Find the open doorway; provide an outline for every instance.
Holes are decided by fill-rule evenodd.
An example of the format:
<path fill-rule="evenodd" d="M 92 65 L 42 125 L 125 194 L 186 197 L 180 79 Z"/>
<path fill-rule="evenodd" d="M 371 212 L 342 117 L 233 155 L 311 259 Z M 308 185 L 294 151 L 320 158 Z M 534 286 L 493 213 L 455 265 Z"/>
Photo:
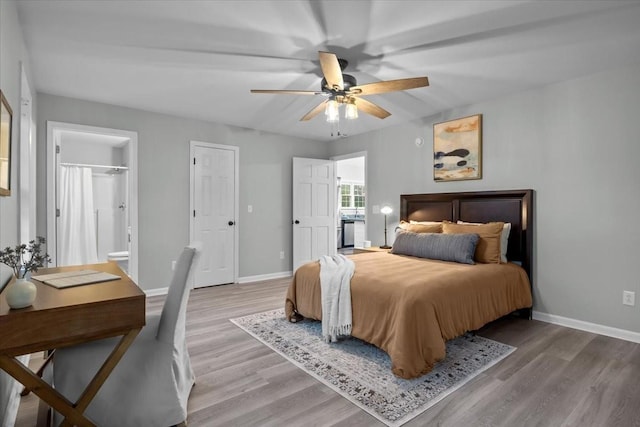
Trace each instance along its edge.
<path fill-rule="evenodd" d="M 47 189 L 47 249 L 55 266 L 114 261 L 136 282 L 138 273 L 137 214 L 137 133 L 128 131 L 56 122 L 47 122 L 47 133 L 48 182 Z"/>
<path fill-rule="evenodd" d="M 347 253 L 350 249 L 364 246 L 366 238 L 366 218 L 367 214 L 366 203 L 366 151 L 332 158 L 336 163 L 337 187 L 337 245 L 340 252 Z"/>

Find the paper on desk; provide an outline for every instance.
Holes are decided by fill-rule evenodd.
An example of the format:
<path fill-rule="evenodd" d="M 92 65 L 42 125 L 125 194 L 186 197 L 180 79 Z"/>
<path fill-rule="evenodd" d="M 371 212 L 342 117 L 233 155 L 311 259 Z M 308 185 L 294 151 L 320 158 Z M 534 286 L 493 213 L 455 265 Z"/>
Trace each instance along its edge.
<path fill-rule="evenodd" d="M 88 284 L 122 279 L 120 276 L 104 272 L 93 270 L 80 270 L 78 271 L 73 271 L 33 276 L 30 278 L 58 288 L 64 288 Z"/>

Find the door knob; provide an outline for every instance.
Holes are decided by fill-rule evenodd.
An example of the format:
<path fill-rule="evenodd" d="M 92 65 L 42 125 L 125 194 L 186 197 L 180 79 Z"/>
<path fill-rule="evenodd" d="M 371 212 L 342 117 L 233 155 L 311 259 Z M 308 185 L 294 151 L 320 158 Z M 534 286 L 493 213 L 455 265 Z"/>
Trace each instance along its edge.
<path fill-rule="evenodd" d="M 301 222 L 299 220 L 295 220 L 294 223 L 294 224 L 298 224 Z"/>
<path fill-rule="evenodd" d="M 233 226 L 234 225 L 234 221 L 229 221 L 228 224 L 229 226 Z"/>

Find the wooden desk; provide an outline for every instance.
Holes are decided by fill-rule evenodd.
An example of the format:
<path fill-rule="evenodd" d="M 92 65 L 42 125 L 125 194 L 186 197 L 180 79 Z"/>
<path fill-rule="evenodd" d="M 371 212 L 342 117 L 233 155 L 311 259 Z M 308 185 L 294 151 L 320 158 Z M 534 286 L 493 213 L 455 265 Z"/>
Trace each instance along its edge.
<path fill-rule="evenodd" d="M 132 280 L 123 273 L 115 263 L 100 264 L 42 269 L 37 274 L 45 274 L 86 269 L 102 271 L 122 276 L 120 280 L 85 285 L 63 289 L 58 289 L 33 280 L 37 287 L 37 296 L 33 305 L 24 309 L 12 310 L 8 307 L 4 295 L 0 293 L 0 368 L 15 378 L 65 417 L 65 425 L 94 426 L 83 413 L 104 382 L 145 324 L 145 295 Z M 72 403 L 15 358 L 15 356 L 63 347 L 114 336 L 123 336 L 77 402 Z"/>

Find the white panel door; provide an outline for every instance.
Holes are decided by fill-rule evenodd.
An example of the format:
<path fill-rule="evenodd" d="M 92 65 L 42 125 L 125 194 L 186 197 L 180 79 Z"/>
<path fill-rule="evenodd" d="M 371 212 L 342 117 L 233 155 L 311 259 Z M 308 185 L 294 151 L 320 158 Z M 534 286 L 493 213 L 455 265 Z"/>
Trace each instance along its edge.
<path fill-rule="evenodd" d="M 321 255 L 335 255 L 337 246 L 336 241 L 335 216 L 336 187 L 335 166 L 334 161 L 327 160 L 300 158 L 293 158 L 293 271 L 306 262 L 317 260 Z"/>
<path fill-rule="evenodd" d="M 236 179 L 236 150 L 216 148 L 199 145 L 192 145 L 192 189 L 193 193 L 192 206 L 192 240 L 202 242 L 202 252 L 198 266 L 194 275 L 194 286 L 199 287 L 231 283 L 235 281 L 236 261 L 236 211 Z"/>

